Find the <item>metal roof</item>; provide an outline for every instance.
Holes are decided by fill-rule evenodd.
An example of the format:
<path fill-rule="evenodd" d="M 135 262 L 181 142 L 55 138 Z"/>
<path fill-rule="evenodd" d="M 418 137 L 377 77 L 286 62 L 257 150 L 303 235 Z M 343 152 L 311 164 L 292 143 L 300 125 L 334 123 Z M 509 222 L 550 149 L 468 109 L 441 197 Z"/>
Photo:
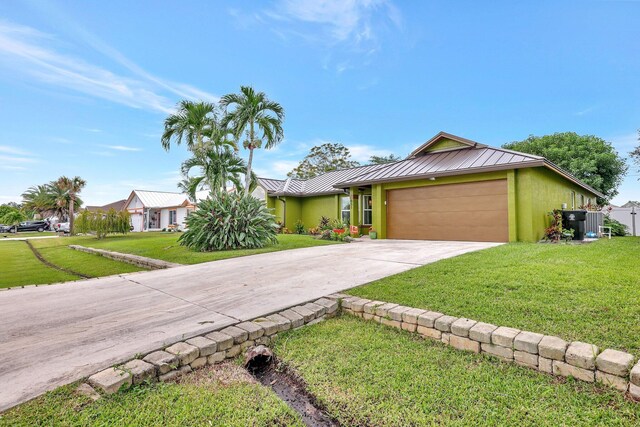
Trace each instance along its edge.
<path fill-rule="evenodd" d="M 181 206 L 190 203 L 187 195 L 181 193 L 173 192 L 145 191 L 146 190 L 133 190 L 133 192 L 140 200 L 144 207 L 149 208 L 157 208 Z"/>
<path fill-rule="evenodd" d="M 388 182 L 456 175 L 531 167 L 546 167 L 561 175 L 585 189 L 600 197 L 604 197 L 604 195 L 581 181 L 563 169 L 542 157 L 510 150 L 485 146 L 479 146 L 453 150 L 429 153 L 389 164 L 384 168 L 375 170 L 335 184 L 336 188 L 345 188 L 382 182 Z"/>
<path fill-rule="evenodd" d="M 285 180 L 279 180 L 264 178 L 258 178 L 259 184 L 266 189 L 268 194 L 274 196 L 293 196 L 302 197 L 329 194 L 340 194 L 344 191 L 335 187 L 335 184 L 352 178 L 356 176 L 382 168 L 388 165 L 370 165 L 329 172 L 307 180 L 289 178 Z"/>

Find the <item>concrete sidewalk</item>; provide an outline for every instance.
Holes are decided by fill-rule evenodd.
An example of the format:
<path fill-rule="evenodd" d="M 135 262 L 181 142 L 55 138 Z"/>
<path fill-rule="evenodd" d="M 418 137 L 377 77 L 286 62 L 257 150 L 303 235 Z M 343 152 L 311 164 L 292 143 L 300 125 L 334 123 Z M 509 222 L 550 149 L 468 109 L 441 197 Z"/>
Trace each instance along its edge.
<path fill-rule="evenodd" d="M 442 259 L 498 245 L 494 243 L 403 241 L 378 240 L 284 251 L 153 271 L 39 287 L 0 291 L 0 412 L 57 387 L 77 380 L 117 363 L 186 338 L 222 328 L 237 322 L 269 314 L 289 307 Z"/>

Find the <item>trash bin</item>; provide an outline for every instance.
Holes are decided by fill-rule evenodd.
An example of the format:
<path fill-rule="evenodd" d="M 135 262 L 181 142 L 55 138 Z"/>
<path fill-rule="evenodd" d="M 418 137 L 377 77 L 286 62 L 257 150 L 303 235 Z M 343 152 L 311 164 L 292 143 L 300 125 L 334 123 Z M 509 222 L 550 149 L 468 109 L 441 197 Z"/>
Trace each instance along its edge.
<path fill-rule="evenodd" d="M 586 227 L 586 218 L 587 210 L 562 210 L 562 225 L 563 229 L 573 229 L 574 233 L 573 240 L 584 240 Z"/>

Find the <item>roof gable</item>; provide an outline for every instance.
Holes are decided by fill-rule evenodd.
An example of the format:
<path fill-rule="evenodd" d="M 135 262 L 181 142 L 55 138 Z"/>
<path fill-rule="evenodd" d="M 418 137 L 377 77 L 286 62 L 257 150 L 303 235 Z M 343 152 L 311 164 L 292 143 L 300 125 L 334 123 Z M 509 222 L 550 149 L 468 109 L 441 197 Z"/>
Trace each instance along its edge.
<path fill-rule="evenodd" d="M 486 145 L 442 131 L 413 151 L 407 158 L 411 158 L 430 153 L 445 151 L 456 150 L 468 148 L 477 148 L 486 147 Z"/>

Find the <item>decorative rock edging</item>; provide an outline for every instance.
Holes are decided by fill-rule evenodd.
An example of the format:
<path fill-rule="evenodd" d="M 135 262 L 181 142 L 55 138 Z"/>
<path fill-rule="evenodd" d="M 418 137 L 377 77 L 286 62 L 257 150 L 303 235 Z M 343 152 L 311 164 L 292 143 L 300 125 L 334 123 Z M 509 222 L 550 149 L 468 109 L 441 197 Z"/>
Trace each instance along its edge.
<path fill-rule="evenodd" d="M 79 245 L 69 245 L 69 248 L 75 250 L 87 253 L 103 256 L 103 257 L 131 264 L 141 267 L 153 269 L 163 269 L 181 266 L 183 264 L 174 263 L 136 255 L 122 253 L 99 249 L 86 247 Z"/>
<path fill-rule="evenodd" d="M 141 359 L 133 359 L 121 365 L 108 368 L 93 375 L 88 378 L 88 383 L 108 394 L 116 393 L 120 388 L 147 382 L 171 381 L 195 369 L 215 364 L 234 357 L 250 347 L 260 345 L 269 345 L 279 332 L 317 323 L 338 314 L 339 304 L 337 296 L 318 299 L 312 303 L 296 306 L 271 315 L 229 326 L 221 330 L 194 337 L 147 354 Z"/>
<path fill-rule="evenodd" d="M 470 319 L 453 317 L 437 312 L 402 306 L 397 304 L 380 301 L 374 301 L 342 294 L 335 294 L 329 297 L 340 301 L 343 312 L 359 317 L 419 334 L 424 337 L 438 340 L 457 349 L 477 353 L 485 353 L 505 361 L 514 362 L 520 365 L 553 375 L 569 377 L 592 383 L 597 381 L 623 392 L 628 392 L 633 399 L 640 400 L 640 360 L 634 365 L 634 355 L 609 348 L 601 352 L 597 346 L 577 341 L 569 343 L 557 337 L 479 322 Z"/>

